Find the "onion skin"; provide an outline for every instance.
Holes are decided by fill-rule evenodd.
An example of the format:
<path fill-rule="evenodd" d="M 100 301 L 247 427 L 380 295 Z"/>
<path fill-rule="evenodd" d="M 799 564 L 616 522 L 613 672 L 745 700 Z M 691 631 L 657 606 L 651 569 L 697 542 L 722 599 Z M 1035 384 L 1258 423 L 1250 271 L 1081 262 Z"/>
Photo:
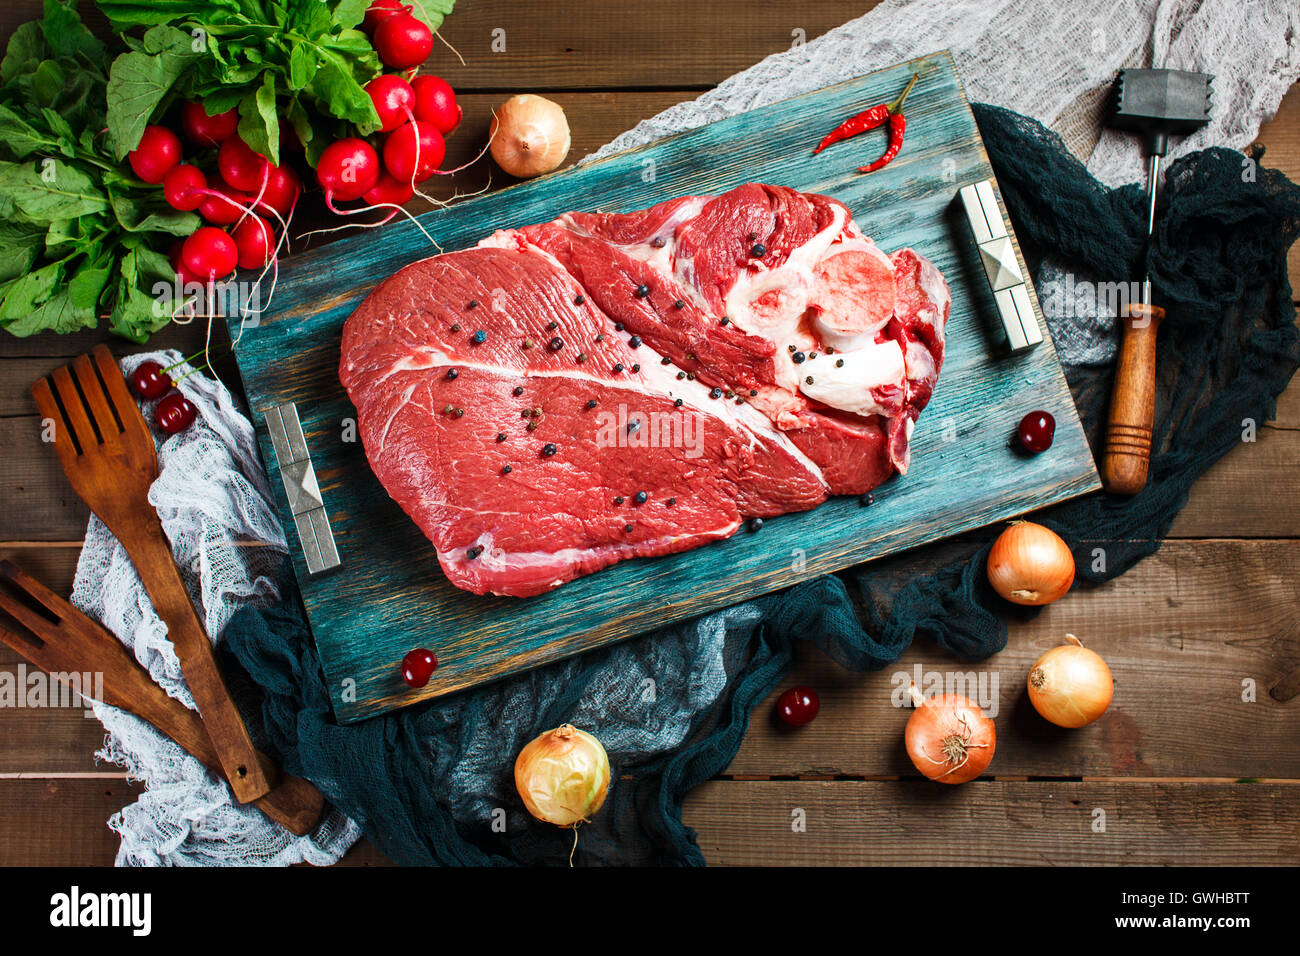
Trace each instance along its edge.
<path fill-rule="evenodd" d="M 1056 533 L 1045 527 L 1031 522 L 1019 521 L 1011 524 L 995 541 L 988 555 L 986 571 L 989 582 L 997 593 L 1006 600 L 1025 606 L 1040 606 L 1054 602 L 1069 591 L 1075 577 L 1075 564 L 1068 546 Z"/>
<path fill-rule="evenodd" d="M 536 819 L 562 827 L 573 827 L 588 820 L 599 810 L 607 796 L 610 780 L 610 765 L 604 748 L 594 736 L 566 724 L 538 736 L 520 751 L 514 768 L 515 784 L 527 810 Z"/>
<path fill-rule="evenodd" d="M 570 129 L 563 109 L 555 102 L 533 94 L 520 94 L 511 98 L 496 111 L 490 129 L 490 152 L 497 163 L 506 173 L 519 178 L 531 178 L 554 170 L 564 161 L 571 144 Z"/>
<path fill-rule="evenodd" d="M 905 728 L 905 744 L 909 757 L 918 770 L 928 778 L 940 783 L 955 785 L 970 781 L 985 772 L 995 752 L 996 738 L 994 722 L 976 705 L 964 696 L 952 694 L 939 695 L 929 699 L 923 698 L 913 683 L 910 689 L 915 708 Z"/>
<path fill-rule="evenodd" d="M 1105 712 L 1112 700 L 1114 687 L 1111 672 L 1103 659 L 1093 651 L 1084 647 L 1075 635 L 1067 634 L 1065 644 L 1048 650 L 1034 663 L 1027 680 L 1028 695 L 1033 706 L 1043 718 L 1058 726 L 1074 729 L 1092 723 Z"/>

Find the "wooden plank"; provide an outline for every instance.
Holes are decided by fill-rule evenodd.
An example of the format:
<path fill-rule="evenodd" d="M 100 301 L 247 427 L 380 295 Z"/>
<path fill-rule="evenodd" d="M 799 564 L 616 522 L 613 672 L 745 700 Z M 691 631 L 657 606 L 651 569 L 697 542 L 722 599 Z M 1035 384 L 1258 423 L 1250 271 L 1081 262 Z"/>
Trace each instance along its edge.
<path fill-rule="evenodd" d="M 1283 99 L 1275 116 L 1261 127 L 1257 140 L 1267 148 L 1262 161 L 1265 166 L 1278 169 L 1294 182 L 1300 182 L 1300 83 L 1291 88 Z M 1290 281 L 1294 295 L 1300 300 L 1300 242 L 1296 242 L 1290 250 L 1288 258 Z"/>
<path fill-rule="evenodd" d="M 897 866 L 934 865 L 1116 865 L 1295 866 L 1300 860 L 1295 821 L 1300 815 L 1300 786 L 1281 784 L 1184 783 L 1005 782 L 980 780 L 957 787 L 915 782 L 709 781 L 686 798 L 682 820 L 697 831 L 699 845 L 710 864 L 808 866 L 847 865 Z M 793 828 L 801 813 L 806 829 L 801 833 Z"/>
<path fill-rule="evenodd" d="M 1217 537 L 1300 537 L 1300 509 L 1279 503 L 1295 502 L 1300 493 L 1300 427 L 1267 425 L 1257 429 L 1255 443 L 1243 443 L 1210 467 L 1190 489 L 1187 504 L 1174 521 L 1169 537 L 1184 538 Z M 1297 385 L 1293 384 L 1288 391 L 1299 392 Z"/>
<path fill-rule="evenodd" d="M 102 777 L 77 776 L 52 778 L 0 779 L 0 866 L 112 866 L 120 839 L 107 828 L 107 818 L 138 798 L 144 788 L 125 780 Z M 365 839 L 359 840 L 337 864 L 350 867 L 393 866 L 392 862 Z"/>
<path fill-rule="evenodd" d="M 1292 620 L 1300 598 L 1300 554 L 1294 541 L 1171 542 L 1124 575 L 1096 588 L 1078 588 L 1037 616 L 1012 622 L 1007 648 L 987 661 L 971 664 L 954 659 L 927 641 L 918 641 L 894 666 L 869 674 L 851 674 L 806 645 L 795 668 L 772 697 L 756 708 L 745 740 L 728 774 L 904 776 L 917 774 L 899 743 L 911 710 L 898 706 L 907 684 L 919 671 L 925 680 L 938 679 L 987 706 L 999 732 L 991 775 L 1155 777 L 1300 777 L 1300 741 L 1295 732 L 1300 700 L 1274 701 L 1268 690 L 1300 666 L 1300 647 Z M 1117 684 L 1112 706 L 1093 726 L 1071 731 L 1055 728 L 1035 714 L 1025 695 L 1025 679 L 1035 659 L 1071 631 L 1106 659 Z M 821 695 L 821 713 L 813 723 L 794 732 L 772 720 L 776 694 L 797 683 L 811 686 Z M 1243 702 L 1244 681 L 1252 681 L 1255 702 Z"/>
<path fill-rule="evenodd" d="M 342 321 L 378 278 L 427 253 L 427 244 L 415 229 L 400 227 L 298 258 L 287 266 L 276 310 L 237 349 L 245 386 L 258 413 L 296 401 L 348 573 L 310 578 L 298 569 L 331 687 L 356 680 L 357 697 L 336 700 L 340 719 L 349 720 L 482 682 L 932 538 L 951 534 L 1095 488 L 1095 472 L 1050 343 L 1013 358 L 1000 355 L 988 327 L 992 301 L 972 247 L 953 215 L 954 184 L 986 178 L 992 174 L 948 56 L 940 54 L 699 130 L 426 217 L 425 222 L 446 248 L 461 248 L 500 225 L 547 221 L 568 208 L 636 208 L 674 195 L 720 191 L 750 180 L 775 181 L 837 196 L 855 210 L 864 229 L 890 248 L 915 245 L 942 268 L 954 293 L 944 380 L 918 431 L 914 472 L 881 490 L 889 504 L 866 510 L 839 498 L 812 512 L 775 519 L 757 540 L 743 536 L 680 555 L 616 566 L 530 601 L 474 598 L 446 582 L 426 541 L 379 487 L 355 442 L 339 441 L 341 420 L 354 414 L 337 381 L 337 340 Z M 837 162 L 808 161 L 807 144 L 851 105 L 901 86 L 915 69 L 926 74 L 909 103 L 920 133 L 913 150 L 876 177 L 861 177 Z M 1013 422 L 1027 403 L 1053 408 L 1061 423 L 1052 455 L 1014 462 L 998 422 Z M 429 686 L 415 691 L 402 684 L 396 662 L 431 631 L 445 635 L 435 649 L 441 664 Z M 263 460 L 275 461 L 263 429 Z M 974 471 L 991 477 L 977 482 L 962 480 Z"/>
<path fill-rule="evenodd" d="M 918 643 L 894 667 L 869 675 L 852 674 L 808 648 L 783 686 L 809 684 L 821 694 L 824 712 L 815 723 L 793 734 L 771 723 L 772 699 L 755 709 L 750 731 L 728 773 L 752 775 L 824 774 L 866 776 L 906 775 L 913 771 L 896 744 L 908 714 L 892 706 L 893 675 L 928 671 L 997 674 L 999 743 L 993 774 L 1045 776 L 1300 777 L 1300 744 L 1294 732 L 1296 700 L 1276 699 L 1268 692 L 1300 668 L 1300 649 L 1286 629 L 1286 614 L 1299 603 L 1300 556 L 1293 541 L 1231 541 L 1172 542 L 1126 575 L 1097 589 L 1077 590 L 1033 620 L 1013 622 L 1008 649 L 985 664 L 964 665 L 946 658 L 930 644 Z M 1022 701 L 1023 678 L 1035 657 L 1067 630 L 1073 630 L 1108 658 L 1120 687 L 1113 709 L 1094 728 L 1061 733 L 1041 723 Z M 0 772 L 90 771 L 96 768 L 91 756 L 102 740 L 101 726 L 67 710 L 0 709 L 8 747 L 0 751 Z M 14 559 L 64 594 L 69 587 L 76 549 L 0 548 L 0 556 Z M 1241 680 L 1255 680 L 1257 703 L 1241 702 Z M 13 671 L 19 657 L 0 647 L 0 670 Z M 900 585 L 911 566 L 905 561 L 899 568 Z"/>
<path fill-rule="evenodd" d="M 439 33 L 465 58 L 463 67 L 453 52 L 438 42 L 423 70 L 444 76 L 458 91 L 483 90 L 510 92 L 588 88 L 707 87 L 769 55 L 811 39 L 875 6 L 879 0 L 866 0 L 847 10 L 842 0 L 809 0 L 795 7 L 777 0 L 723 0 L 703 7 L 685 0 L 667 0 L 633 11 L 600 0 L 570 0 L 558 17 L 555 8 L 537 4 L 462 4 L 448 17 Z M 41 16 L 41 0 L 9 0 L 0 11 L 0 43 L 5 43 L 19 23 Z M 99 37 L 110 36 L 106 21 L 93 4 L 82 3 L 81 16 Z M 504 51 L 500 47 L 498 29 L 504 32 Z"/>
<path fill-rule="evenodd" d="M 0 779 L 0 866 L 61 866 L 112 865 L 119 845 L 119 838 L 105 825 L 110 816 L 137 798 L 142 788 L 121 779 L 85 778 L 40 779 Z"/>
<path fill-rule="evenodd" d="M 445 77 L 455 88 L 518 91 L 601 87 L 618 89 L 711 86 L 767 56 L 813 38 L 873 8 L 879 0 L 867 0 L 847 8 L 841 0 L 810 0 L 793 5 L 775 0 L 724 0 L 708 4 L 664 2 L 633 9 L 601 0 L 572 0 L 558 17 L 554 8 L 539 4 L 511 4 L 508 15 L 499 4 L 468 4 L 457 7 L 440 32 L 466 60 L 463 67 L 452 53 L 437 43 L 425 69 Z M 503 36 L 505 51 L 494 52 L 493 40 Z"/>

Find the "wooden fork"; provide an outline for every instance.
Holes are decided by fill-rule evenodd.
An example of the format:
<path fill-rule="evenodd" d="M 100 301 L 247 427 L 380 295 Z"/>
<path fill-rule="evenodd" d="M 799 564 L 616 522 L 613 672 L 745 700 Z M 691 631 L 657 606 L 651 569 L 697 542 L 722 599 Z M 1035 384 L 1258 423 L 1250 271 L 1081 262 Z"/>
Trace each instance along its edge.
<path fill-rule="evenodd" d="M 160 618 L 164 622 L 223 772 L 239 802 L 250 802 L 271 790 L 274 775 L 257 758 L 257 753 L 220 674 L 210 642 L 182 580 L 156 512 L 148 501 L 148 490 L 159 474 L 153 439 L 115 361 L 105 345 L 97 345 L 90 356 L 83 355 L 34 383 L 30 391 L 42 416 L 55 422 L 53 447 L 74 490 L 111 531 L 129 555 Z"/>
<path fill-rule="evenodd" d="M 144 718 L 215 772 L 221 774 L 220 763 L 201 718 L 165 692 L 110 632 L 7 560 L 0 560 L 0 608 L 12 619 L 12 623 L 0 618 L 0 640 L 32 663 L 83 696 L 94 698 Z M 251 802 L 270 818 L 300 836 L 311 832 L 322 817 L 324 796 L 308 781 L 285 773 L 275 788 Z M 260 765 L 274 773 L 273 761 L 263 753 L 256 754 Z M 84 676 L 93 679 L 90 687 L 80 683 Z"/>

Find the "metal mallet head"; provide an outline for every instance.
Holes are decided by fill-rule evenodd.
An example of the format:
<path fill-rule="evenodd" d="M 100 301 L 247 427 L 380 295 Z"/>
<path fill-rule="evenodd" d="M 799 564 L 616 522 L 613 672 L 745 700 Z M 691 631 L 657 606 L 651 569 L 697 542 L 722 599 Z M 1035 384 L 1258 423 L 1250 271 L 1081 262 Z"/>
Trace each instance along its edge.
<path fill-rule="evenodd" d="M 1211 104 L 1211 74 L 1167 69 L 1126 69 L 1119 73 L 1117 107 L 1111 123 L 1118 128 L 1135 131 L 1144 135 L 1148 155 L 1163 156 L 1167 151 L 1169 134 L 1187 134 L 1208 122 Z"/>

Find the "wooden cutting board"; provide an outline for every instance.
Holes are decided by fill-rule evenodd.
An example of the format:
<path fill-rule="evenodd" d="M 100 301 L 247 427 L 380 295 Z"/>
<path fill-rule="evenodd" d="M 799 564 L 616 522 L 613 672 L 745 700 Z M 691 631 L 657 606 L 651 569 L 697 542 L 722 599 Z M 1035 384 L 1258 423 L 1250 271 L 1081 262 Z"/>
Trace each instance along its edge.
<path fill-rule="evenodd" d="M 956 194 L 959 186 L 994 175 L 950 57 L 945 51 L 425 215 L 420 221 L 445 251 L 469 246 L 497 229 L 547 221 L 568 210 L 630 211 L 682 194 L 714 194 L 753 180 L 834 196 L 849 206 L 861 227 L 886 251 L 911 246 L 935 262 L 950 284 L 953 299 L 944 366 L 932 401 L 915 428 L 911 470 L 876 490 L 874 506 L 862 507 L 855 497 L 834 499 L 812 511 L 769 520 L 762 529 L 682 554 L 625 562 L 532 599 L 477 597 L 448 584 L 430 544 L 374 478 L 355 433 L 354 411 L 337 379 L 340 333 L 344 320 L 377 282 L 435 250 L 412 224 L 396 224 L 287 259 L 270 309 L 256 327 L 230 327 L 266 466 L 277 494 L 306 608 L 339 721 L 349 722 L 510 675 L 864 561 L 1021 514 L 1099 488 L 1093 461 L 1050 338 L 1026 354 L 1008 355 L 990 291 Z M 297 406 L 343 566 L 311 577 L 297 543 L 266 425 L 266 413 L 290 401 Z M 905 148 L 891 166 L 867 176 L 854 171 L 884 149 L 883 130 L 813 156 L 812 149 L 827 131 L 860 109 L 895 97 L 914 71 L 922 74 L 907 102 L 908 130 Z M 1046 454 L 1023 458 L 1007 446 L 1021 415 L 1041 407 L 1058 420 L 1055 444 Z M 441 664 L 427 687 L 414 691 L 401 680 L 399 662 L 415 646 L 433 649 Z"/>

